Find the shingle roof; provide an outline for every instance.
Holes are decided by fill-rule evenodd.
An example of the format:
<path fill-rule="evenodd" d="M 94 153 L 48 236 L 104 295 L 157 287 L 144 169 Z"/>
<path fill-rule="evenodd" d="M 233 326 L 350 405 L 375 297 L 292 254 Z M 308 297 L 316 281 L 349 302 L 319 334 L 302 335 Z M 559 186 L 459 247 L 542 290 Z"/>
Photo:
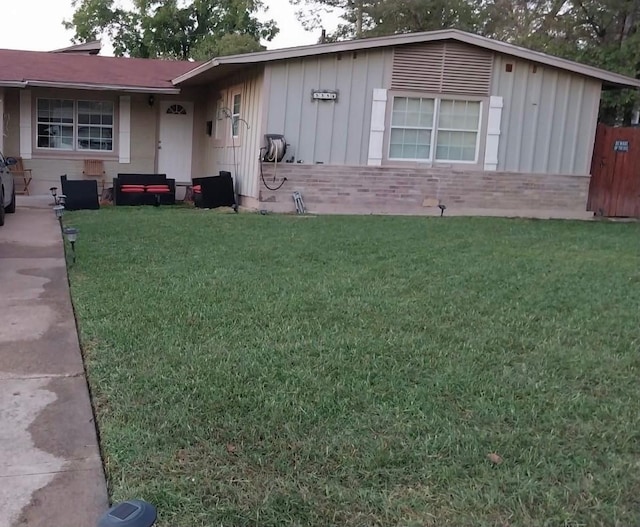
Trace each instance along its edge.
<path fill-rule="evenodd" d="M 174 79 L 174 84 L 193 84 L 202 81 L 212 80 L 231 71 L 261 63 L 350 51 L 391 47 L 401 45 L 449 40 L 453 40 L 497 52 L 572 72 L 581 75 L 601 80 L 605 86 L 626 88 L 631 87 L 640 88 L 640 80 L 561 58 L 455 29 L 447 29 L 428 32 L 399 34 L 382 37 L 343 41 L 334 43 L 288 48 L 214 58 L 198 66 Z"/>
<path fill-rule="evenodd" d="M 56 86 L 72 88 L 99 89 L 110 89 L 126 91 L 167 92 L 175 92 L 179 91 L 170 80 L 181 75 L 203 63 L 198 62 L 94 56 L 89 55 L 13 50 L 0 50 L 0 86 Z"/>

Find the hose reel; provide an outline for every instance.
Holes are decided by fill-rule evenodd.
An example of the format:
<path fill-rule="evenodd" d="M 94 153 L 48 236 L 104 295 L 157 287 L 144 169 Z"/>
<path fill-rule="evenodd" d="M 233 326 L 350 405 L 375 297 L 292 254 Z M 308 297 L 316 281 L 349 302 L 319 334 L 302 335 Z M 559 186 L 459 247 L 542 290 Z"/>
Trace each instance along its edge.
<path fill-rule="evenodd" d="M 266 162 L 281 162 L 286 154 L 287 144 L 284 135 L 278 134 L 266 134 L 265 137 L 267 143 L 263 159 Z"/>

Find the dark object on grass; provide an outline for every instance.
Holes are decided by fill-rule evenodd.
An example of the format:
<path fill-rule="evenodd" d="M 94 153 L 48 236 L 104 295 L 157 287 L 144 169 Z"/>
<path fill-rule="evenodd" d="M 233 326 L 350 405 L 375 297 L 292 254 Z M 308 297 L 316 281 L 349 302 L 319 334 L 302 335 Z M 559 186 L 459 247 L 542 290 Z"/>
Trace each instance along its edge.
<path fill-rule="evenodd" d="M 233 180 L 229 171 L 220 171 L 219 176 L 196 178 L 193 179 L 193 187 L 194 203 L 197 208 L 215 208 L 223 206 L 227 206 L 232 207 L 237 213 L 238 207 L 235 195 Z"/>
<path fill-rule="evenodd" d="M 69 180 L 65 174 L 61 178 L 62 193 L 65 197 L 65 210 L 81 210 L 85 209 L 96 210 L 100 208 L 98 197 L 98 186 L 96 180 Z"/>
<path fill-rule="evenodd" d="M 113 197 L 115 205 L 175 205 L 175 180 L 167 178 L 165 174 L 118 174 L 118 177 L 113 179 Z"/>
<path fill-rule="evenodd" d="M 438 207 L 441 211 L 440 217 L 442 217 L 447 207 L 443 204 L 439 204 Z"/>
<path fill-rule="evenodd" d="M 140 500 L 129 500 L 113 505 L 106 513 L 102 515 L 98 521 L 98 527 L 153 527 L 157 518 L 157 512 L 155 507 L 150 503 Z"/>

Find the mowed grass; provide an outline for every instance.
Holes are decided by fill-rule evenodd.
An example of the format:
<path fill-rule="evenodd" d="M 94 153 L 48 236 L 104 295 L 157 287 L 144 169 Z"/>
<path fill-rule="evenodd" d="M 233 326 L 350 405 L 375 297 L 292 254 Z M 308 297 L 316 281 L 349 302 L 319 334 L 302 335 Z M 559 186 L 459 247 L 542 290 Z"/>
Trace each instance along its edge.
<path fill-rule="evenodd" d="M 151 207 L 68 214 L 67 222 L 80 228 L 77 263 L 69 270 L 112 499 L 144 498 L 159 506 L 161 527 L 238 526 L 625 526 L 640 525 L 640 224 L 458 218 L 265 216 Z"/>

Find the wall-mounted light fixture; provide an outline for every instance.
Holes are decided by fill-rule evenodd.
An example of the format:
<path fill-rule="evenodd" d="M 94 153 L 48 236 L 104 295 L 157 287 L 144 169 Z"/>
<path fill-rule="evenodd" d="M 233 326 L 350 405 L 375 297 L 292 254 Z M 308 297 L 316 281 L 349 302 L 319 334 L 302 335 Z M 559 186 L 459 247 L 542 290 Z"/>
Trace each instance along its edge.
<path fill-rule="evenodd" d="M 155 100 L 155 98 L 153 94 L 148 96 L 148 103 L 149 107 L 153 107 Z"/>

